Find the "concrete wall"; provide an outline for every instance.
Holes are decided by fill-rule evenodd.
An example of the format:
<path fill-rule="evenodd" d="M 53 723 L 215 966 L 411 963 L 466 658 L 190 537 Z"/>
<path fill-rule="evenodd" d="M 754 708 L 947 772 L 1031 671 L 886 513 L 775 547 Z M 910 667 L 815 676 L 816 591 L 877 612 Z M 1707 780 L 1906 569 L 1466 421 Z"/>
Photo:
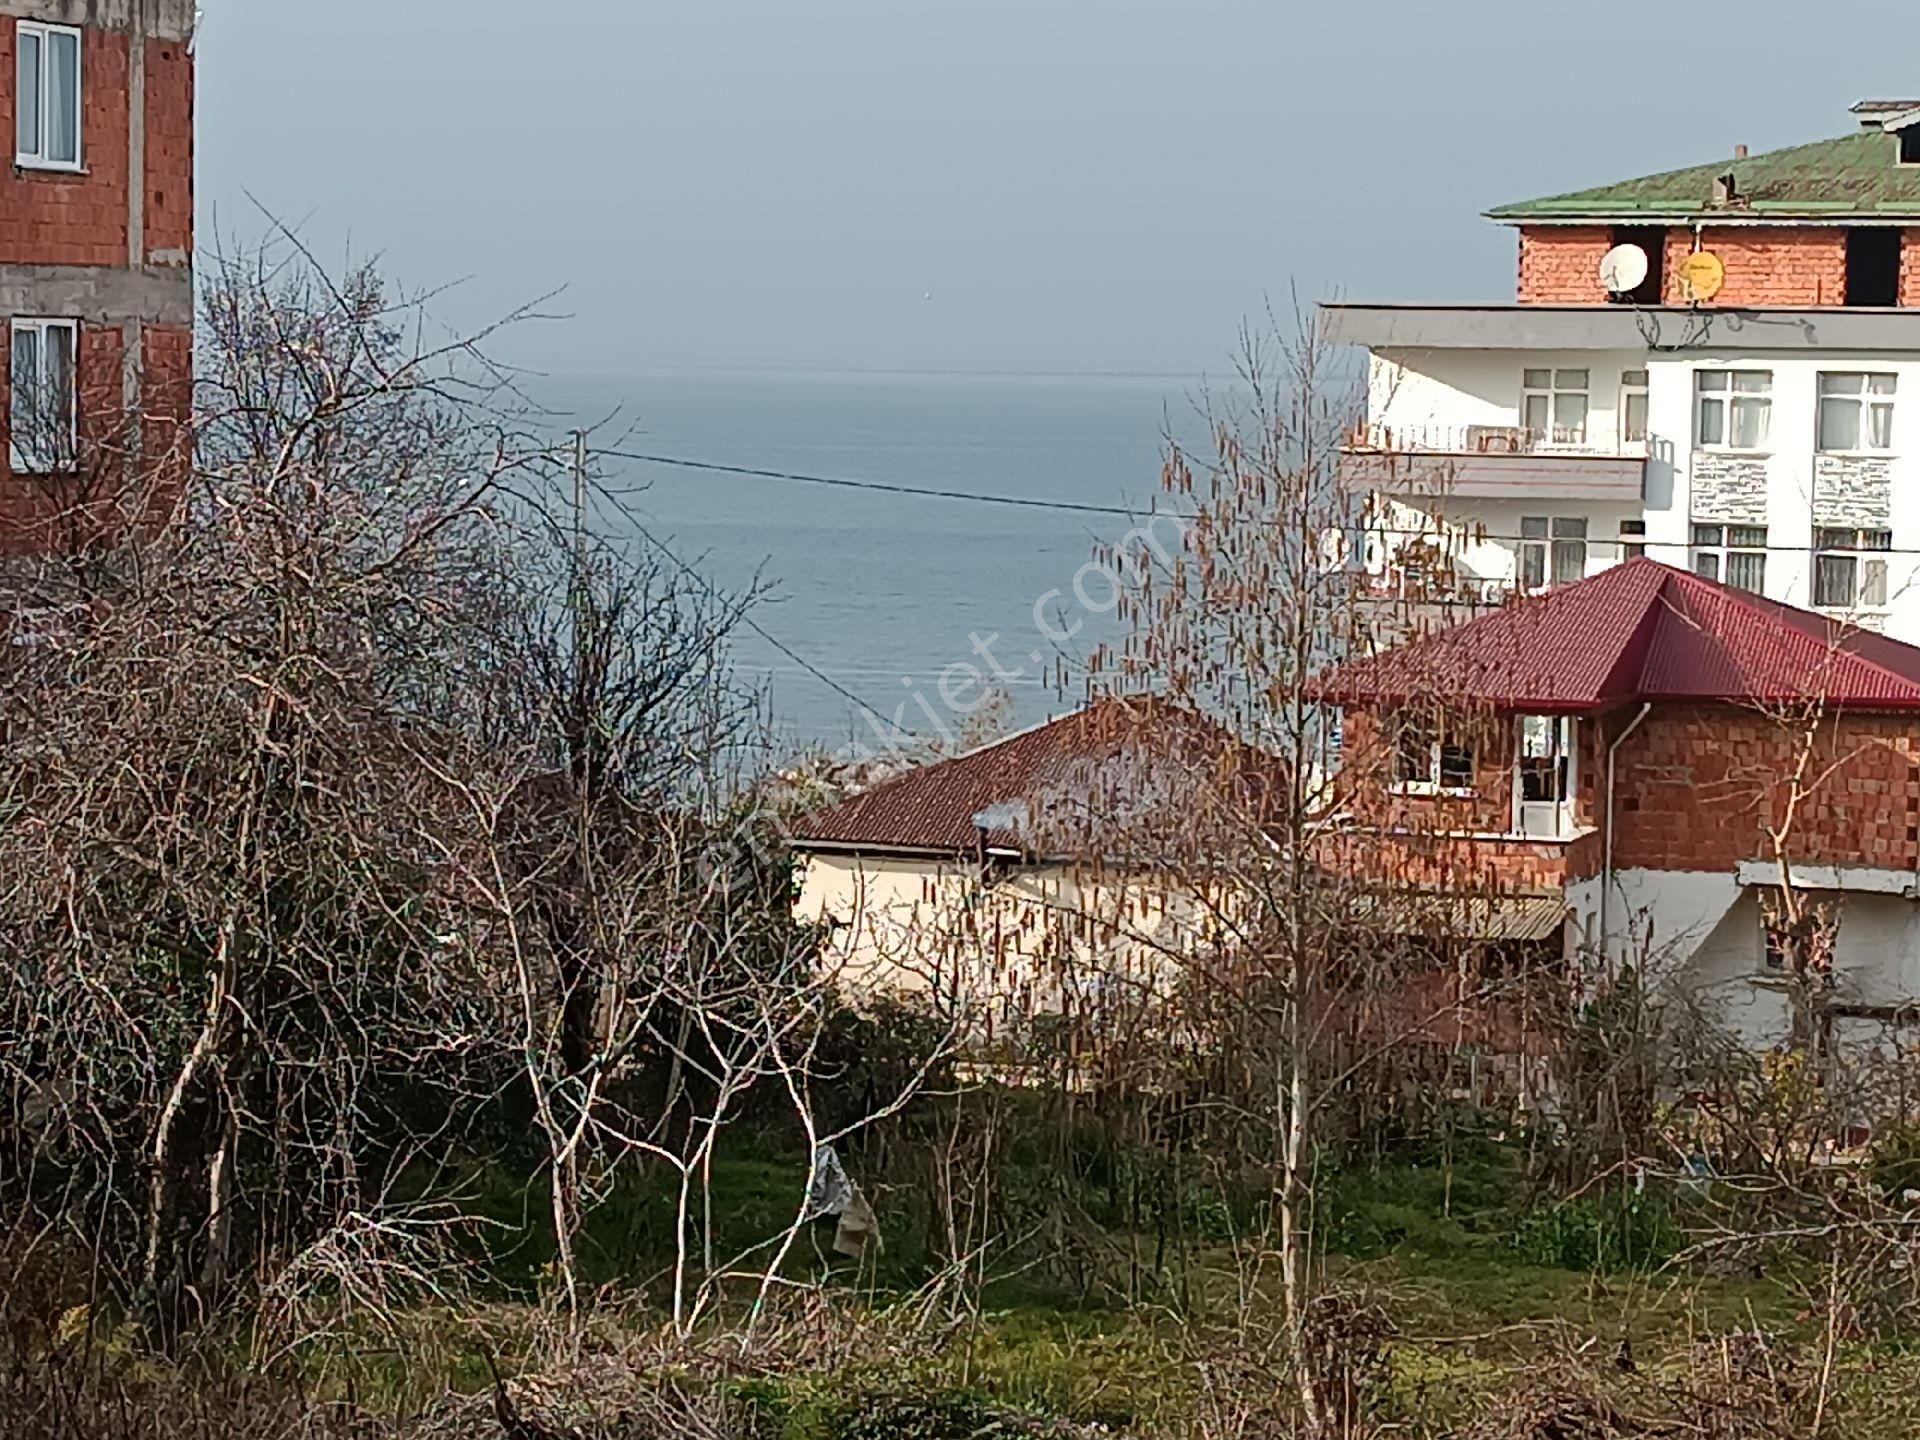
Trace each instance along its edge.
<path fill-rule="evenodd" d="M 1630 870 L 1617 872 L 1609 928 L 1613 963 L 1637 965 L 1653 984 L 1685 999 L 1752 1050 L 1785 1043 L 1791 1028 L 1790 991 L 1781 974 L 1766 968 L 1762 889 L 1740 886 L 1731 874 Z M 1816 901 L 1833 906 L 1838 919 L 1832 1000 L 1841 1006 L 1896 1007 L 1920 1003 L 1920 904 L 1898 895 L 1851 892 L 1809 892 Z M 1836 1024 L 1836 1039 L 1845 1058 L 1858 1061 L 1888 1046 L 1895 1033 L 1877 1019 L 1841 1019 Z M 1569 887 L 1576 941 L 1595 951 L 1599 881 Z"/>
<path fill-rule="evenodd" d="M 158 39 L 185 41 L 192 37 L 198 0 L 0 0 L 0 17 L 12 17 L 124 33 L 141 33 Z"/>

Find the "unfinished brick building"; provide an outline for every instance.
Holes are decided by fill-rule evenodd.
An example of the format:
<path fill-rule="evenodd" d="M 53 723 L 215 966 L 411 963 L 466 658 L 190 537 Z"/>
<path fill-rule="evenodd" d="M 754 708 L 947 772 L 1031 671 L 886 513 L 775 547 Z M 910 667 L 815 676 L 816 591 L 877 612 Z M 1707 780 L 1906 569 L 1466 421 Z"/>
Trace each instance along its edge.
<path fill-rule="evenodd" d="M 0 549 L 19 551 L 49 543 L 49 526 L 83 494 L 91 503 L 101 486 L 153 474 L 179 454 L 190 403 L 194 283 L 194 0 L 0 0 L 0 108 L 13 117 L 14 163 L 0 172 L 0 368 Z"/>
<path fill-rule="evenodd" d="M 1354 865 L 1398 877 L 1430 867 L 1435 885 L 1457 887 L 1468 877 L 1560 906 L 1567 950 L 1597 963 L 1647 965 L 1681 980 L 1756 1044 L 1781 1038 L 1789 1018 L 1783 959 L 1763 898 L 1788 886 L 1834 917 L 1835 1016 L 1870 1028 L 1915 1013 L 1920 988 L 1920 649 L 1642 558 L 1354 664 L 1325 677 L 1323 697 L 1346 708 L 1347 751 L 1361 758 L 1340 776 L 1341 804 L 1352 822 Z"/>

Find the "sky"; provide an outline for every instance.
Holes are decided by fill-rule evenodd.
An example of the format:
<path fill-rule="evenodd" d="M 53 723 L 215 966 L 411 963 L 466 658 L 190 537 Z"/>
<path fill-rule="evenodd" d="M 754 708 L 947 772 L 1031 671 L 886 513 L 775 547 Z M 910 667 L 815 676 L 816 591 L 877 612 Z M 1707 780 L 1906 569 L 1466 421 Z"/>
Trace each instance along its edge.
<path fill-rule="evenodd" d="M 434 304 L 449 325 L 474 326 L 558 291 L 543 308 L 566 318 L 513 331 L 506 358 L 557 374 L 617 376 L 712 368 L 1174 374 L 1220 369 L 1243 323 L 1317 299 L 1510 300 L 1513 234 L 1479 217 L 1486 206 L 1846 132 L 1853 100 L 1920 94 L 1911 46 L 1872 40 L 1911 32 L 1910 0 L 1858 0 L 1833 27 L 1784 0 L 1693 10 L 1664 0 L 1334 0 L 203 0 L 198 157 L 201 246 L 253 242 L 272 215 L 333 261 L 374 256 L 407 286 L 455 286 Z"/>

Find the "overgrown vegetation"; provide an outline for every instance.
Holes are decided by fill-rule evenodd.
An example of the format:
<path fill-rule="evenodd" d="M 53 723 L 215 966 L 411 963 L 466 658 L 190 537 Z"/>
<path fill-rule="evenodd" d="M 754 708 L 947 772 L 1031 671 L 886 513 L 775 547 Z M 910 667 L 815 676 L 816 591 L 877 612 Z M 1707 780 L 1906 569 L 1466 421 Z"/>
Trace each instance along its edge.
<path fill-rule="evenodd" d="M 1460 900 L 1496 897 L 1431 835 L 1400 860 L 1393 897 L 1355 868 L 1354 829 L 1329 823 L 1312 675 L 1364 632 L 1341 567 L 1324 562 L 1336 408 L 1315 395 L 1310 357 L 1219 428 L 1217 457 L 1172 456 L 1166 482 L 1195 514 L 1177 547 L 1146 534 L 1111 558 L 1140 633 L 1104 665 L 1160 695 L 1113 765 L 1048 799 L 1033 839 L 1083 857 L 1090 910 L 1025 937 L 1029 1004 L 983 1003 L 984 900 L 954 932 L 912 937 L 929 985 L 910 1001 L 846 985 L 834 936 L 799 922 L 781 819 L 796 801 L 757 747 L 754 705 L 726 669 L 727 638 L 756 597 L 722 595 L 641 534 L 607 542 L 570 472 L 475 344 L 423 348 L 420 314 L 366 272 L 336 284 L 295 255 L 226 265 L 208 283 L 196 452 L 145 456 L 143 525 L 86 531 L 16 573 L 0 692 L 0 1316 L 0 1432 L 10 1436 L 700 1436 L 763 1440 L 1012 1435 L 1572 1437 L 1906 1433 L 1919 1389 L 1915 1131 L 1883 1125 L 1869 1157 L 1848 1149 L 1862 1103 L 1809 1040 L 1754 1058 L 1660 994 L 1647 969 L 1571 974 L 1561 954 L 1486 944 L 1453 922 Z M 1121 875 L 1116 856 L 1153 875 L 1157 922 Z"/>

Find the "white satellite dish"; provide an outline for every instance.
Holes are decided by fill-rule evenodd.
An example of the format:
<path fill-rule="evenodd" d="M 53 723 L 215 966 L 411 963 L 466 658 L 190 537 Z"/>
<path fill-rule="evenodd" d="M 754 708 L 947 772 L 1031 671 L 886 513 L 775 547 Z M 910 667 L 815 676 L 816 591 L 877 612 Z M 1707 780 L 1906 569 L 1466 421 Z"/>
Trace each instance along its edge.
<path fill-rule="evenodd" d="M 1650 263 L 1646 252 L 1640 246 L 1629 243 L 1616 246 L 1607 252 L 1600 263 L 1599 276 L 1604 287 L 1610 295 L 1625 295 L 1637 290 L 1647 279 L 1650 269 Z"/>

